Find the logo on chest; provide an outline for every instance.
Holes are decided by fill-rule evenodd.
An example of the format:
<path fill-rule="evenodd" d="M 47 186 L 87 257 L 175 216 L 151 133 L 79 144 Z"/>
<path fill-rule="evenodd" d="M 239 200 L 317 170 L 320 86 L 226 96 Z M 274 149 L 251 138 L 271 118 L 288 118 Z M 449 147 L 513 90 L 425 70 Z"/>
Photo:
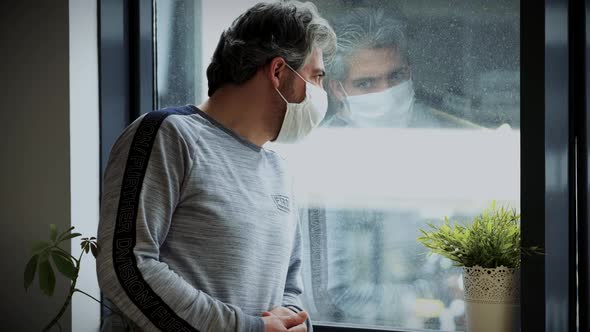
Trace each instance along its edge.
<path fill-rule="evenodd" d="M 282 195 L 270 195 L 273 200 L 276 206 L 279 210 L 284 212 L 286 213 L 290 213 L 290 201 L 289 197 Z"/>

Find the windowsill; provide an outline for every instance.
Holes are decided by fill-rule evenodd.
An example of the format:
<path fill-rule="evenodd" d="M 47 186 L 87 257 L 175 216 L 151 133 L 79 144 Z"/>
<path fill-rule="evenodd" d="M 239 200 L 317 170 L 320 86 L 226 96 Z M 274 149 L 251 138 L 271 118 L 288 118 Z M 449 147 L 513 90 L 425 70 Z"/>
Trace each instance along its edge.
<path fill-rule="evenodd" d="M 338 331 L 359 332 L 375 332 L 379 331 L 396 332 L 418 332 L 429 331 L 427 330 L 408 329 L 400 328 L 388 328 L 373 326 L 351 324 L 343 323 L 323 322 L 313 322 L 313 326 L 314 332 L 334 332 Z"/>

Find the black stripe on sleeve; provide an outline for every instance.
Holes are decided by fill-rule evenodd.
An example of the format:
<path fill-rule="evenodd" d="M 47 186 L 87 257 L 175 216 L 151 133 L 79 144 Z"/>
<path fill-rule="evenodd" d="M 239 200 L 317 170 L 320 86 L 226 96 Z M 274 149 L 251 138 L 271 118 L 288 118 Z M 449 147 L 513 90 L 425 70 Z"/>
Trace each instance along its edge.
<path fill-rule="evenodd" d="M 129 298 L 150 321 L 158 328 L 163 331 L 198 331 L 187 322 L 178 316 L 154 291 L 145 280 L 138 268 L 136 258 L 133 252 L 136 242 L 136 223 L 139 200 L 143 182 L 151 153 L 158 130 L 165 119 L 170 115 L 176 114 L 187 115 L 193 113 L 189 107 L 171 108 L 147 113 L 138 125 L 131 144 L 124 172 L 115 224 L 113 243 L 113 261 L 115 272 L 122 287 Z"/>

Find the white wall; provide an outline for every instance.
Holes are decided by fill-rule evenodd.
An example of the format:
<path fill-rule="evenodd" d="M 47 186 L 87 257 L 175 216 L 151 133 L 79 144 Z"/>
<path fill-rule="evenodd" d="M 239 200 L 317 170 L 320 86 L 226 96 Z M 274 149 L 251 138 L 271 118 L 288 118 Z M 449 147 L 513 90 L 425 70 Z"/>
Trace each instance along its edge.
<path fill-rule="evenodd" d="M 2 268 L 0 278 L 0 331 L 40 331 L 58 311 L 65 299 L 70 284 L 60 275 L 56 276 L 58 281 L 53 298 L 40 293 L 37 278 L 28 292 L 24 292 L 23 281 L 24 268 L 30 255 L 30 243 L 34 240 L 49 240 L 49 223 L 55 223 L 62 231 L 73 225 L 85 235 L 95 236 L 98 216 L 99 169 L 97 30 L 97 15 L 96 0 L 23 0 L 19 1 L 0 1 L 0 263 Z M 64 331 L 97 331 L 100 312 L 97 304 L 77 293 L 71 307 L 60 320 Z M 78 288 L 98 296 L 94 258 L 87 257 L 83 262 Z M 71 248 L 74 255 L 80 252 L 77 239 Z"/>
<path fill-rule="evenodd" d="M 99 131 L 98 61 L 97 8 L 97 0 L 70 0 L 69 9 L 69 58 L 70 70 L 69 74 L 70 84 L 70 170 L 71 224 L 85 237 L 96 236 L 99 212 L 99 178 L 100 174 L 99 161 L 100 150 Z M 98 331 L 100 323 L 100 305 L 85 295 L 76 293 L 72 301 L 72 330 L 77 332 L 88 331 Z M 100 300 L 100 293 L 96 277 L 95 260 L 93 256 L 85 254 L 81 266 L 77 287 Z M 80 256 L 79 238 L 72 242 L 71 252 L 76 257 Z"/>

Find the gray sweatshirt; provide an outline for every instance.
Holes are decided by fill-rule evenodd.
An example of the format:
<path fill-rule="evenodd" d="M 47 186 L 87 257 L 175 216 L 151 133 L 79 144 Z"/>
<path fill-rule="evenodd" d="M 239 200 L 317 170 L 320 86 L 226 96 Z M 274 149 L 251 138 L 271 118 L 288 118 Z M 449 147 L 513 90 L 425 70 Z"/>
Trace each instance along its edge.
<path fill-rule="evenodd" d="M 105 172 L 98 233 L 98 243 L 101 249 L 97 259 L 98 282 L 104 295 L 137 326 L 146 331 L 265 331 L 261 313 L 277 306 L 286 306 L 295 311 L 302 310 L 298 296 L 302 293 L 301 264 L 301 235 L 298 215 L 294 202 L 291 177 L 287 174 L 284 160 L 273 152 L 255 145 L 238 136 L 192 105 L 150 112 L 139 118 L 124 131 L 113 146 Z"/>

